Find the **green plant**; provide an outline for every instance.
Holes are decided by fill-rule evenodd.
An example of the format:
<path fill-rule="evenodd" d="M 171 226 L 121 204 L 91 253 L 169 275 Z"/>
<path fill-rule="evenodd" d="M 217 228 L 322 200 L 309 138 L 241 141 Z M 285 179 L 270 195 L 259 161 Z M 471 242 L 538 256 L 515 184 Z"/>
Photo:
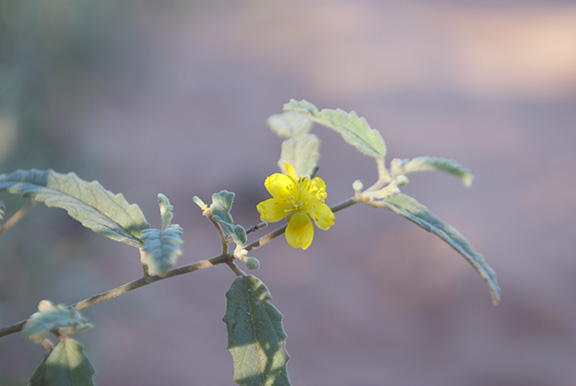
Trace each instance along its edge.
<path fill-rule="evenodd" d="M 152 283 L 222 264 L 228 265 L 237 276 L 226 293 L 227 305 L 224 317 L 228 335 L 228 347 L 234 360 L 234 381 L 240 385 L 290 385 L 286 367 L 289 357 L 285 347 L 286 336 L 282 323 L 282 315 L 270 302 L 270 293 L 262 281 L 244 272 L 237 263 L 242 261 L 250 271 L 259 268 L 258 259 L 247 255 L 285 233 L 287 243 L 296 248 L 306 249 L 313 240 L 314 226 L 327 231 L 333 224 L 335 213 L 357 204 L 390 210 L 441 238 L 465 258 L 487 283 L 494 305 L 500 301 L 500 292 L 495 273 L 484 259 L 458 231 L 433 214 L 423 205 L 400 190 L 408 181 L 407 174 L 424 171 L 442 171 L 456 176 L 468 187 L 473 178 L 468 170 L 454 161 L 435 157 L 419 157 L 412 159 L 393 159 L 387 168 L 385 161 L 386 146 L 379 132 L 370 128 L 365 119 L 338 109 L 319 110 L 309 102 L 292 100 L 284 106 L 284 112 L 269 118 L 268 123 L 277 134 L 284 138 L 279 165 L 282 171 L 267 178 L 264 185 L 272 197 L 256 206 L 263 222 L 247 228 L 234 222 L 231 213 L 235 193 L 224 191 L 213 194 L 210 206 L 195 196 L 194 201 L 219 234 L 222 249 L 219 255 L 187 265 L 176 267 L 180 254 L 183 228 L 172 223 L 173 208 L 166 196 L 158 194 L 162 223 L 160 228 L 151 228 L 140 208 L 127 202 L 122 194 L 115 195 L 104 189 L 97 181 L 85 182 L 73 173 L 64 175 L 50 170 L 20 170 L 0 176 L 0 191 L 24 196 L 48 206 L 66 210 L 70 216 L 95 232 L 138 249 L 144 273 L 139 279 L 68 306 L 55 305 L 45 299 L 41 301 L 37 312 L 21 322 L 0 329 L 0 337 L 20 331 L 23 337 L 44 347 L 48 352 L 30 379 L 30 385 L 92 385 L 94 370 L 81 345 L 70 337 L 93 327 L 78 311 Z M 310 132 L 313 122 L 331 128 L 362 153 L 375 159 L 377 167 L 376 181 L 366 189 L 358 179 L 353 184 L 353 196 L 331 207 L 325 204 L 330 189 L 320 177 L 316 177 L 319 145 L 319 138 Z M 285 220 L 286 224 L 250 242 L 248 236 L 266 227 L 268 223 Z M 17 212 L 3 224 L 0 234 L 15 224 L 20 217 L 32 207 L 31 203 Z M 4 203 L 0 200 L 0 221 L 6 210 Z M 50 336 L 57 337 L 55 346 Z"/>

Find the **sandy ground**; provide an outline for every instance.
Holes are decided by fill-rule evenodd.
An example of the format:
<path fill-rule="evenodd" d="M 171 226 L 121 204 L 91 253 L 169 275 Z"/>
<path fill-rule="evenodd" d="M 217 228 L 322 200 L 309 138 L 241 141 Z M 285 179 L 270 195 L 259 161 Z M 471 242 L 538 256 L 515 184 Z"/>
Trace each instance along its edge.
<path fill-rule="evenodd" d="M 414 175 L 405 190 L 464 233 L 499 274 L 503 302 L 495 308 L 482 281 L 458 254 L 432 235 L 392 213 L 356 206 L 337 214 L 335 226 L 328 232 L 317 232 L 313 245 L 304 253 L 279 241 L 254 252 L 263 266 L 256 274 L 269 286 L 275 306 L 285 315 L 290 377 L 294 385 L 497 386 L 576 386 L 576 322 L 575 195 L 576 137 L 576 7 L 569 2 L 452 3 L 448 2 L 300 1 L 289 2 L 241 2 L 214 6 L 142 9 L 131 21 L 139 44 L 122 70 L 106 74 L 83 98 L 84 108 L 67 117 L 57 135 L 66 140 L 71 156 L 93 167 L 84 178 L 100 180 L 106 187 L 141 205 L 151 223 L 157 222 L 156 193 L 167 194 L 175 208 L 175 221 L 186 230 L 182 264 L 219 254 L 218 237 L 192 201 L 193 194 L 209 201 L 210 194 L 225 188 L 238 194 L 233 212 L 236 222 L 249 226 L 258 222 L 255 205 L 267 196 L 262 181 L 275 170 L 281 141 L 266 128 L 265 120 L 291 98 L 309 100 L 318 106 L 354 110 L 385 136 L 390 159 L 429 155 L 453 158 L 470 168 L 476 177 L 472 189 L 466 189 L 454 178 L 442 175 Z M 232 385 L 232 359 L 225 346 L 224 294 L 234 277 L 226 267 L 217 267 L 150 286 L 84 312 L 97 328 L 80 336 L 97 370 L 98 385 Z M 31 304 L 52 295 L 55 302 L 71 303 L 140 276 L 137 252 L 80 232 L 91 251 L 78 262 L 62 269 L 62 275 L 76 278 L 28 294 Z M 323 141 L 319 175 L 327 182 L 329 205 L 350 197 L 355 178 L 371 184 L 377 170 L 372 160 L 355 151 L 327 128 L 314 129 Z M 18 355 L 2 357 L 0 372 L 16 377 L 28 376 L 40 360 L 41 350 L 15 336 L 0 342 Z M 25 314 L 3 318 L 15 322 Z M 81 270 L 89 259 L 90 274 Z M 53 105 L 63 110 L 66 99 Z"/>

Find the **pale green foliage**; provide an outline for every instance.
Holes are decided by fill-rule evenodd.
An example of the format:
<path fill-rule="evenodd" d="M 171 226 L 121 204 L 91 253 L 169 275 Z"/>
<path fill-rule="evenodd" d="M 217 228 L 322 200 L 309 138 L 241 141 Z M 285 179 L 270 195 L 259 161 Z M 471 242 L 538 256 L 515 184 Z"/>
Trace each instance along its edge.
<path fill-rule="evenodd" d="M 182 254 L 180 246 L 182 242 L 181 236 L 183 231 L 181 227 L 175 224 L 167 226 L 164 230 L 154 229 L 148 229 L 143 231 L 141 238 L 143 242 L 141 260 L 142 264 L 146 267 L 147 274 L 151 276 L 163 276 L 176 265 L 178 257 Z"/>
<path fill-rule="evenodd" d="M 260 263 L 258 259 L 254 257 L 246 257 L 244 260 L 246 267 L 250 270 L 258 270 L 260 266 Z"/>
<path fill-rule="evenodd" d="M 40 343 L 47 337 L 50 332 L 54 332 L 60 334 L 75 334 L 80 333 L 93 327 L 75 308 L 62 305 L 53 306 L 51 302 L 44 300 L 39 305 L 39 311 L 31 315 L 23 328 L 21 333 L 23 337 L 36 343 Z"/>
<path fill-rule="evenodd" d="M 241 386 L 279 386 L 290 385 L 286 370 L 286 366 L 289 356 L 285 349 L 286 334 L 282 325 L 282 314 L 268 301 L 272 298 L 264 283 L 253 275 L 237 277 L 226 294 L 227 302 L 226 312 L 223 320 L 226 324 L 228 333 L 228 348 L 233 357 L 234 365 L 234 381 Z"/>
<path fill-rule="evenodd" d="M 212 195 L 212 203 L 210 207 L 210 210 L 212 214 L 212 219 L 221 225 L 225 232 L 232 237 L 232 238 L 237 244 L 241 245 L 245 244 L 247 239 L 246 230 L 240 225 L 235 225 L 231 216 L 230 211 L 232 207 L 235 194 L 224 190 L 220 192 Z"/>
<path fill-rule="evenodd" d="M 298 101 L 292 99 L 290 102 L 284 105 L 284 111 L 294 111 L 305 115 L 315 122 L 335 130 L 341 134 L 345 141 L 354 146 L 362 153 L 375 158 L 384 158 L 386 154 L 386 147 L 384 141 L 379 132 L 371 128 L 363 117 L 360 117 L 353 111 L 349 113 L 339 109 L 324 109 L 320 111 L 312 104 L 304 100 Z"/>
<path fill-rule="evenodd" d="M 166 196 L 162 194 L 158 194 L 160 210 L 162 219 L 162 229 L 147 229 L 142 232 L 141 238 L 143 242 L 141 249 L 141 261 L 147 274 L 151 276 L 164 276 L 169 270 L 175 266 L 178 258 L 182 253 L 180 246 L 183 242 L 181 238 L 183 230 L 178 224 L 170 224 L 173 217 L 172 211 L 173 207 Z"/>
<path fill-rule="evenodd" d="M 69 215 L 97 233 L 139 248 L 146 277 L 127 284 L 131 287 L 121 286 L 114 296 L 168 276 L 189 272 L 226 262 L 238 276 L 226 293 L 227 303 L 224 318 L 228 334 L 228 348 L 234 360 L 234 381 L 242 386 L 290 386 L 286 365 L 290 358 L 285 348 L 286 334 L 282 325 L 282 315 L 270 302 L 271 296 L 265 285 L 256 277 L 243 274 L 233 260 L 243 260 L 248 269 L 259 269 L 259 260 L 246 254 L 286 231 L 284 226 L 247 245 L 247 230 L 235 223 L 230 212 L 234 201 L 234 193 L 224 190 L 212 195 L 210 207 L 197 197 L 192 198 L 218 230 L 223 245 L 221 255 L 172 270 L 181 254 L 182 228 L 173 223 L 173 207 L 165 195 L 158 194 L 162 224 L 161 229 L 151 229 L 139 207 L 128 203 L 121 194 L 115 195 L 103 188 L 97 181 L 85 182 L 72 173 L 62 174 L 50 170 L 42 171 L 33 169 L 28 171 L 21 170 L 0 176 L 0 190 L 41 201 L 50 206 L 65 209 Z M 285 163 L 290 164 L 299 176 L 315 174 L 319 154 L 319 138 L 310 132 L 313 122 L 335 130 L 350 144 L 363 153 L 376 159 L 378 174 L 376 182 L 365 190 L 361 180 L 353 182 L 354 196 L 332 208 L 335 212 L 357 203 L 389 209 L 439 237 L 464 257 L 480 275 L 489 287 L 494 305 L 500 301 L 500 291 L 495 272 L 460 232 L 433 214 L 424 205 L 399 190 L 409 181 L 405 174 L 424 171 L 441 171 L 456 176 L 468 187 L 474 178 L 466 168 L 452 160 L 434 157 L 419 157 L 411 159 L 394 159 L 388 170 L 385 164 L 386 146 L 379 132 L 370 128 L 365 119 L 339 109 L 318 109 L 307 101 L 292 100 L 284 106 L 285 113 L 269 117 L 268 123 L 273 131 L 284 139 L 279 165 L 284 173 Z M 37 312 L 26 321 L 22 329 L 22 337 L 49 348 L 48 334 L 54 333 L 62 340 L 44 359 L 29 381 L 31 386 L 92 386 L 94 370 L 81 345 L 67 336 L 93 327 L 75 308 L 42 301 Z M 230 240 L 237 244 L 234 253 L 227 252 Z M 0 219 L 4 217 L 5 205 L 0 199 Z M 250 228 L 250 232 L 260 229 L 260 225 Z M 99 295 L 83 301 L 95 300 Z"/>
<path fill-rule="evenodd" d="M 164 230 L 171 222 L 173 218 L 173 207 L 170 203 L 167 197 L 163 194 L 159 193 L 158 196 L 162 222 L 162 230 Z"/>
<path fill-rule="evenodd" d="M 498 304 L 500 300 L 500 290 L 494 270 L 487 264 L 483 256 L 475 251 L 467 239 L 456 229 L 433 214 L 424 206 L 411 197 L 402 193 L 389 197 L 384 200 L 384 206 L 389 209 L 413 222 L 428 231 L 433 233 L 446 242 L 466 259 L 482 277 L 490 289 L 493 303 Z"/>
<path fill-rule="evenodd" d="M 289 111 L 269 117 L 268 123 L 272 130 L 282 137 L 287 138 L 282 142 L 281 155 L 278 164 L 281 171 L 285 174 L 285 161 L 294 167 L 297 176 L 312 175 L 315 170 L 319 156 L 319 149 L 320 141 L 316 135 L 308 133 L 312 126 L 312 121 L 305 116 L 299 113 Z"/>
<path fill-rule="evenodd" d="M 9 174 L 0 175 L 0 191 L 6 191 L 13 194 L 19 194 L 43 202 L 48 206 L 65 209 L 69 215 L 97 233 L 101 234 L 114 240 L 138 247 L 141 245 L 140 237 L 143 230 L 149 227 L 139 205 L 129 205 L 122 194 L 115 195 L 103 188 L 97 181 L 87 182 L 80 179 L 75 173 L 62 174 L 49 170 L 44 171 L 33 169 L 28 171 L 19 170 Z"/>
<path fill-rule="evenodd" d="M 311 176 L 314 172 L 316 168 L 319 155 L 318 151 L 320 142 L 317 136 L 313 134 L 306 134 L 284 140 L 281 147 L 281 156 L 278 162 L 278 166 L 283 173 L 286 173 L 285 166 L 285 162 L 287 162 L 294 167 L 295 171 L 298 176 L 302 176 L 306 175 Z"/>
<path fill-rule="evenodd" d="M 440 171 L 448 173 L 455 176 L 461 180 L 466 187 L 470 187 L 473 180 L 473 176 L 468 169 L 456 162 L 457 161 L 441 158 L 424 156 L 411 159 L 394 159 L 391 163 L 391 169 L 393 174 L 398 175 L 424 171 Z"/>
<path fill-rule="evenodd" d="M 70 338 L 66 338 L 59 342 L 51 353 L 47 354 L 30 379 L 29 386 L 93 386 L 93 376 L 95 371 L 91 363 L 85 354 L 82 346 L 76 341 Z"/>
<path fill-rule="evenodd" d="M 312 121 L 305 116 L 299 113 L 289 111 L 283 113 L 270 116 L 267 120 L 267 122 L 270 127 L 279 137 L 290 138 L 308 133 L 312 127 Z"/>

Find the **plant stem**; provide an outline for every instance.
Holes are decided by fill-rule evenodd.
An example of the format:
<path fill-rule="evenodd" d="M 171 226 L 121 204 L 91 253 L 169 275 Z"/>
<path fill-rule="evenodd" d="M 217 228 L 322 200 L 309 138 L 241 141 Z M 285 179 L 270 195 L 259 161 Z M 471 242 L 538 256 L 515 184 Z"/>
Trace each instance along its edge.
<path fill-rule="evenodd" d="M 219 255 L 206 260 L 202 260 L 192 264 L 179 267 L 171 270 L 164 276 L 149 276 L 143 277 L 102 293 L 76 303 L 69 306 L 81 310 L 87 308 L 105 301 L 110 300 L 133 290 L 161 280 L 211 267 L 215 265 L 220 264 L 233 259 L 233 255 Z M 0 330 L 0 337 L 21 331 L 27 320 L 24 320 L 1 329 Z"/>
<path fill-rule="evenodd" d="M 16 224 L 36 203 L 36 201 L 34 200 L 30 200 L 27 204 L 12 215 L 0 228 L 0 235 L 1 235 L 6 231 Z"/>
<path fill-rule="evenodd" d="M 243 275 L 242 271 L 234 264 L 234 258 L 233 254 L 223 253 L 223 254 L 191 264 L 172 269 L 165 276 L 146 276 L 78 302 L 69 306 L 81 310 L 105 301 L 110 300 L 133 290 L 164 279 L 189 273 L 211 267 L 218 264 L 227 263 L 237 276 Z M 266 244 L 273 239 L 279 236 L 285 232 L 287 225 L 285 225 L 261 237 L 257 240 L 247 245 L 245 249 L 249 251 L 256 249 Z M 27 320 L 24 320 L 0 329 L 0 337 L 6 336 L 21 331 Z M 330 208 L 334 213 L 350 206 L 358 202 L 354 198 L 350 198 Z"/>

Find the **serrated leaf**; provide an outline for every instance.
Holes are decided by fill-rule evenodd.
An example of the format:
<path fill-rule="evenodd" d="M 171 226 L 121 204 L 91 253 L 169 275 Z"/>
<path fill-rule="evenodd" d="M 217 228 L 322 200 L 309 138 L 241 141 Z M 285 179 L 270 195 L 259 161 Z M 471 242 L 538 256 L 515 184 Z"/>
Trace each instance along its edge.
<path fill-rule="evenodd" d="M 308 133 L 312 126 L 312 121 L 305 116 L 299 113 L 289 111 L 281 114 L 276 114 L 269 117 L 267 121 L 269 126 L 279 137 L 290 138 Z"/>
<path fill-rule="evenodd" d="M 93 386 L 93 376 L 95 372 L 93 365 L 85 354 L 82 345 L 70 338 L 66 338 L 59 342 L 51 353 L 46 356 L 35 371 L 30 380 L 29 386 Z"/>
<path fill-rule="evenodd" d="M 435 157 L 424 156 L 411 159 L 398 160 L 397 170 L 394 174 L 405 174 L 414 172 L 429 171 L 440 171 L 448 173 L 455 176 L 461 180 L 466 187 L 472 186 L 473 176 L 467 168 L 453 160 Z"/>
<path fill-rule="evenodd" d="M 48 169 L 44 171 L 33 169 L 28 171 L 19 170 L 9 174 L 0 175 L 0 191 L 6 191 L 13 194 L 19 194 L 43 202 L 48 206 L 61 208 L 67 211 L 70 216 L 95 232 L 115 240 L 137 247 L 141 246 L 140 236 L 143 230 L 149 227 L 141 210 L 137 205 L 128 203 L 122 194 L 114 194 L 104 189 L 97 181 L 87 182 L 80 179 L 75 173 L 61 174 Z"/>
<path fill-rule="evenodd" d="M 353 111 L 349 113 L 339 109 L 324 109 L 320 111 L 312 104 L 304 100 L 298 101 L 292 99 L 290 102 L 284 105 L 284 110 L 297 112 L 305 115 L 315 122 L 333 129 L 341 134 L 345 141 L 354 146 L 362 153 L 375 158 L 383 158 L 386 154 L 386 147 L 384 141 L 379 132 L 371 128 L 363 117 L 360 117 Z"/>
<path fill-rule="evenodd" d="M 233 219 L 230 213 L 235 195 L 234 193 L 224 190 L 220 192 L 212 195 L 212 203 L 210 207 L 212 215 L 212 219 L 221 225 L 225 232 L 232 237 L 237 244 L 244 245 L 246 242 L 247 237 L 245 229 L 242 226 L 234 224 Z"/>
<path fill-rule="evenodd" d="M 385 207 L 418 225 L 425 230 L 433 233 L 446 242 L 459 253 L 469 262 L 485 281 L 491 293 L 493 303 L 498 304 L 500 300 L 500 290 L 496 275 L 494 271 L 487 263 L 482 255 L 476 252 L 468 240 L 456 229 L 433 214 L 423 205 L 410 196 L 400 193 L 384 200 L 383 203 Z"/>
<path fill-rule="evenodd" d="M 290 385 L 286 368 L 286 364 L 290 357 L 285 349 L 286 334 L 282 325 L 282 314 L 268 301 L 272 298 L 264 283 L 253 275 L 237 277 L 226 294 L 227 302 L 227 308 L 223 320 L 226 324 L 228 335 L 228 350 L 232 353 L 234 364 L 234 381 L 240 386 L 277 386 Z"/>
<path fill-rule="evenodd" d="M 284 163 L 287 162 L 292 165 L 295 171 L 298 176 L 312 175 L 317 165 L 317 161 L 319 157 L 319 148 L 320 142 L 317 136 L 313 134 L 304 134 L 283 141 L 281 155 L 278 164 L 279 168 L 285 173 L 284 167 Z"/>
<path fill-rule="evenodd" d="M 181 238 L 183 231 L 181 227 L 175 224 L 170 224 L 163 231 L 158 229 L 148 229 L 144 230 L 141 237 L 143 244 L 141 251 L 141 260 L 146 269 L 147 274 L 151 276 L 164 276 L 169 270 L 175 266 L 178 258 L 182 253 L 180 246 L 183 242 Z"/>
<path fill-rule="evenodd" d="M 39 311 L 33 314 L 24 325 L 21 333 L 23 337 L 36 343 L 41 343 L 47 336 L 50 332 L 54 331 L 63 334 L 77 334 L 93 327 L 75 308 L 62 305 L 53 306 L 49 301 L 41 301 L 39 307 Z"/>

